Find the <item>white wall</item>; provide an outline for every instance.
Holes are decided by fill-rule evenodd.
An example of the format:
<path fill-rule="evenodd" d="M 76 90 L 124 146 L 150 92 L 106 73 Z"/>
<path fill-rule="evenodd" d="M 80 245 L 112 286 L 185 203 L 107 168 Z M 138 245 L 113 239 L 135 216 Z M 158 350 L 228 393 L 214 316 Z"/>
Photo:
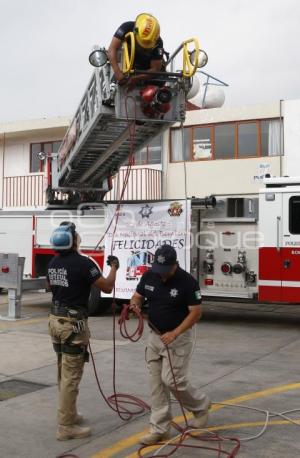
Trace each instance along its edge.
<path fill-rule="evenodd" d="M 61 118 L 56 118 L 19 121 L 8 123 L 0 123 L 0 180 L 2 180 L 3 172 L 2 168 L 3 158 L 3 138 L 5 134 L 4 168 L 4 176 L 19 176 L 29 174 L 30 162 L 30 143 L 36 143 L 41 142 L 54 141 L 62 139 L 70 122 L 70 118 Z M 2 183 L 0 183 L 0 188 L 2 188 Z"/>
<path fill-rule="evenodd" d="M 0 124 L 0 208 L 2 207 L 3 201 L 3 177 L 11 177 L 29 175 L 30 165 L 30 144 L 35 143 L 59 140 L 63 138 L 69 123 L 69 118 L 57 118 L 53 119 L 46 119 L 22 121 L 11 123 Z M 5 147 L 4 144 L 4 136 L 5 138 Z"/>
<path fill-rule="evenodd" d="M 283 175 L 294 176 L 300 176 L 300 99 L 295 100 L 283 101 L 284 127 L 284 162 Z"/>
<path fill-rule="evenodd" d="M 11 176 L 18 176 L 25 175 L 29 173 L 29 145 L 25 144 L 27 143 L 23 141 L 6 140 L 5 150 L 4 171 L 4 177 Z"/>
<path fill-rule="evenodd" d="M 3 196 L 2 198 L 3 192 L 3 156 L 4 138 L 4 134 L 0 135 L 0 208 L 2 208 Z"/>
<path fill-rule="evenodd" d="M 204 124 L 235 121 L 241 121 L 255 119 L 263 119 L 278 118 L 280 115 L 280 101 L 277 102 L 265 104 L 244 106 L 230 107 L 225 106 L 220 108 L 189 111 L 188 110 L 186 117 L 185 125 Z"/>
<path fill-rule="evenodd" d="M 4 123 L 0 123 L 0 134 L 4 133 L 14 135 L 27 133 L 28 135 L 33 132 L 40 132 L 55 129 L 59 129 L 63 128 L 65 130 L 70 125 L 71 118 L 65 117 L 59 117 L 55 118 L 45 118 L 30 120 L 24 120 Z"/>
<path fill-rule="evenodd" d="M 193 162 L 186 162 L 186 169 L 187 197 L 204 197 L 211 194 L 234 194 L 257 193 L 262 186 L 262 181 L 257 178 L 261 169 L 260 165 L 270 164 L 269 173 L 279 176 L 280 170 L 280 157 L 266 157 L 262 158 L 224 160 Z M 165 187 L 164 198 L 176 199 L 185 197 L 185 182 L 184 163 L 170 163 L 168 166 L 167 178 L 165 182 Z"/>
<path fill-rule="evenodd" d="M 32 215 L 28 214 L 29 215 L 4 216 L 0 214 L 1 220 L 0 243 L 0 252 L 5 253 L 9 252 L 12 253 L 17 253 L 21 256 L 25 257 L 24 275 L 31 274 L 32 267 L 31 263 L 32 259 Z"/>
<path fill-rule="evenodd" d="M 62 140 L 65 131 L 57 130 L 53 132 L 42 135 L 37 132 L 32 133 L 21 136 L 11 137 L 6 139 L 4 169 L 4 177 L 13 176 L 20 176 L 30 174 L 30 144 L 35 143 L 53 141 Z"/>

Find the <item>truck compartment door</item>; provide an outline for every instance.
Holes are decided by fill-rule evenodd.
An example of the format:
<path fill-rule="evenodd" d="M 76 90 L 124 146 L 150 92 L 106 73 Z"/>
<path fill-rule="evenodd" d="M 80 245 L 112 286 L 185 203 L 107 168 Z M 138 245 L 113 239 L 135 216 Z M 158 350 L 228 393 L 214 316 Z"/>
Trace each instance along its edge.
<path fill-rule="evenodd" d="M 282 302 L 282 264 L 281 257 L 282 235 L 282 193 L 265 190 L 260 194 L 259 211 L 259 230 L 263 238 L 259 251 L 259 287 L 258 289 L 259 301 L 264 302 Z"/>
<path fill-rule="evenodd" d="M 292 193 L 283 193 L 283 241 L 281 251 L 282 290 L 282 301 L 287 302 L 300 303 L 300 194 Z"/>

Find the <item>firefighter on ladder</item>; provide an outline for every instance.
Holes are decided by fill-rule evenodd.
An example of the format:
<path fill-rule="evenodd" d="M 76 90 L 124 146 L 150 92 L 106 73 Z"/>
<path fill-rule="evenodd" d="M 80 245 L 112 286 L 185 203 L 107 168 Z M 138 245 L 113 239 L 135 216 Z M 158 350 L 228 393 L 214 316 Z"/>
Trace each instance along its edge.
<path fill-rule="evenodd" d="M 114 72 L 115 79 L 119 84 L 123 84 L 128 81 L 118 64 L 118 52 L 120 49 L 127 33 L 132 32 L 134 33 L 135 43 L 135 48 L 134 69 L 139 70 L 145 70 L 148 72 L 158 72 L 163 70 L 163 57 L 164 55 L 163 42 L 160 36 L 160 25 L 156 18 L 150 14 L 146 13 L 143 13 L 138 15 L 135 21 L 129 21 L 124 23 L 118 28 L 113 37 L 108 50 L 108 57 Z M 136 81 L 150 77 L 143 75 L 139 75 L 129 80 L 132 84 Z"/>
<path fill-rule="evenodd" d="M 58 254 L 50 262 L 47 269 L 47 286 L 52 291 L 53 303 L 49 317 L 49 332 L 51 336 L 54 349 L 57 355 L 59 396 L 57 440 L 64 440 L 87 437 L 91 434 L 90 428 L 78 426 L 83 422 L 83 416 L 78 413 L 76 406 L 78 387 L 82 377 L 84 364 L 89 359 L 87 350 L 90 334 L 88 326 L 88 302 L 91 285 L 106 293 L 110 293 L 113 288 L 119 263 L 118 258 L 109 255 L 107 262 L 111 267 L 108 277 L 104 278 L 95 262 L 86 256 L 81 255 L 78 251 L 80 238 L 73 223 L 64 222 L 52 233 L 51 242 L 54 249 Z"/>
<path fill-rule="evenodd" d="M 208 419 L 208 412 L 211 403 L 207 396 L 189 383 L 187 372 L 192 346 L 191 327 L 201 318 L 201 296 L 199 284 L 191 275 L 178 266 L 176 250 L 169 245 L 164 245 L 156 250 L 153 263 L 151 269 L 143 275 L 130 302 L 130 309 L 136 308 L 140 310 L 145 296 L 148 303 L 148 315 L 150 331 L 146 351 L 146 360 L 149 373 L 151 400 L 150 430 L 148 434 L 141 438 L 140 442 L 145 445 L 152 445 L 169 438 L 170 424 L 172 420 L 170 398 L 170 392 L 179 400 L 186 409 L 193 413 L 193 418 L 189 426 L 199 429 L 206 426 Z M 170 365 L 169 356 L 171 361 L 172 367 Z"/>

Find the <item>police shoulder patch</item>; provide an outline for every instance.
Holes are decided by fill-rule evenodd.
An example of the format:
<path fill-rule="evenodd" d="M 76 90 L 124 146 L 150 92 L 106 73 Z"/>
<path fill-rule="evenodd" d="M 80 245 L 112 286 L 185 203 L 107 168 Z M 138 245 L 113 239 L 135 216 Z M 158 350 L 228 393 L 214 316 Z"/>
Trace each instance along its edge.
<path fill-rule="evenodd" d="M 98 275 L 99 274 L 99 270 L 95 267 L 93 267 L 90 269 L 90 273 L 92 277 L 94 277 Z"/>
<path fill-rule="evenodd" d="M 145 284 L 145 289 L 150 291 L 154 291 L 155 287 L 154 289 L 154 286 L 149 285 Z"/>

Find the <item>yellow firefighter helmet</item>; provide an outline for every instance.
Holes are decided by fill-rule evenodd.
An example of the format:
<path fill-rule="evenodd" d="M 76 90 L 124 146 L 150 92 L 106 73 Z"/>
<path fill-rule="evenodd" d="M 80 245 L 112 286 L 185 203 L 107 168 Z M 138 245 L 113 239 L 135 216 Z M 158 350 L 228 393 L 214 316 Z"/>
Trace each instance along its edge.
<path fill-rule="evenodd" d="M 146 49 L 150 49 L 154 48 L 158 39 L 160 35 L 160 27 L 159 23 L 155 17 L 147 13 L 143 13 L 138 15 L 135 21 L 135 25 L 134 29 L 135 35 L 136 40 L 139 46 Z"/>

